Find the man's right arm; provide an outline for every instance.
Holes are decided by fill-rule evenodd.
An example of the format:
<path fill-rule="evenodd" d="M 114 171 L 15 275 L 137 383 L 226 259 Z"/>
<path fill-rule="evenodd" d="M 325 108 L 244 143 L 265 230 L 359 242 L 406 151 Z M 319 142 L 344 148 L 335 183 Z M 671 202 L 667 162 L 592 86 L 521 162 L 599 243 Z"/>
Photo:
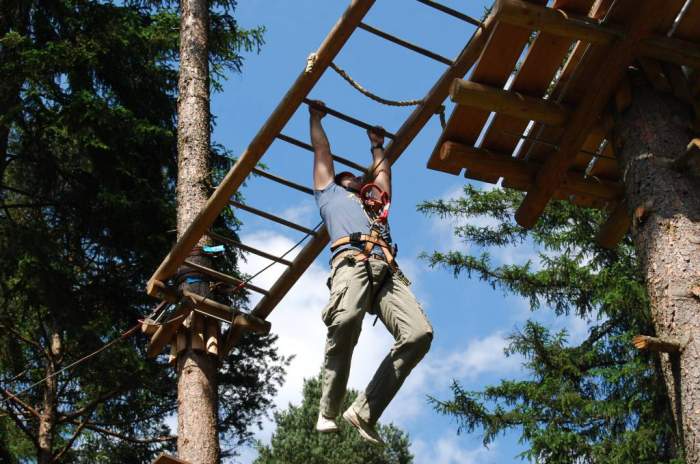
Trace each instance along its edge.
<path fill-rule="evenodd" d="M 314 152 L 313 185 L 315 190 L 323 190 L 328 186 L 333 179 L 335 174 L 329 141 L 322 126 L 321 119 L 325 116 L 325 112 L 312 106 L 309 106 L 310 116 L 310 134 L 311 142 Z M 315 105 L 323 106 L 322 102 L 317 101 Z"/>

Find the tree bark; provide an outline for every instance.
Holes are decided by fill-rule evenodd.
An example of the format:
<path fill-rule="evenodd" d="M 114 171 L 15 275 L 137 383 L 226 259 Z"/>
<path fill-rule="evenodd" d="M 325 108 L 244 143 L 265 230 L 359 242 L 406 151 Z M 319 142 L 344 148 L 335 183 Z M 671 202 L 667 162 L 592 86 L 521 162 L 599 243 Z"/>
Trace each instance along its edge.
<path fill-rule="evenodd" d="M 689 124 L 691 120 L 690 109 L 670 95 L 657 93 L 643 78 L 637 75 L 633 77 L 633 102 L 626 112 L 618 117 L 617 142 L 623 167 L 627 201 L 634 218 L 632 235 L 643 269 L 657 336 L 684 341 L 678 354 L 660 354 L 662 369 L 667 387 L 679 436 L 684 446 L 686 463 L 700 464 L 700 302 L 691 290 L 700 280 L 700 180 L 688 171 L 673 169 L 672 162 L 683 155 L 690 140 Z"/>
<path fill-rule="evenodd" d="M 53 460 L 53 446 L 55 433 L 57 409 L 57 379 L 54 375 L 61 358 L 62 352 L 60 334 L 53 332 L 47 350 L 47 361 L 45 372 L 47 379 L 44 384 L 43 399 L 39 417 L 37 439 L 38 448 L 37 459 L 37 464 L 51 464 Z"/>
<path fill-rule="evenodd" d="M 179 238 L 206 203 L 210 190 L 210 125 L 208 47 L 209 12 L 207 0 L 181 0 L 180 59 L 178 114 L 178 143 L 177 226 Z M 218 435 L 218 411 L 217 358 L 192 349 L 192 327 L 197 326 L 194 320 L 189 320 L 188 348 L 178 356 L 177 364 L 178 384 L 178 458 L 194 464 L 214 464 L 219 462 L 220 454 Z M 205 265 L 210 265 L 204 257 L 198 257 L 198 263 Z M 206 292 L 207 286 L 202 284 L 200 289 L 192 289 Z"/>

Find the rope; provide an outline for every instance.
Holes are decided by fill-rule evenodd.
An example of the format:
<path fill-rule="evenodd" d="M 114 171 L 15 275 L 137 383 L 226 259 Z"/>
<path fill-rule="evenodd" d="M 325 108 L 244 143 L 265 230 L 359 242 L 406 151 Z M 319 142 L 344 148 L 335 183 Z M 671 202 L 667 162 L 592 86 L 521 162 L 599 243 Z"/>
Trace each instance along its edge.
<path fill-rule="evenodd" d="M 106 343 L 95 351 L 79 359 L 55 372 L 32 384 L 26 388 L 15 394 L 11 394 L 4 400 L 9 402 L 9 401 L 17 398 L 21 395 L 29 391 L 45 382 L 51 378 L 56 376 L 88 360 L 121 341 L 125 340 L 134 334 L 141 326 L 141 320 L 135 325 L 133 326 L 116 338 Z"/>
<path fill-rule="evenodd" d="M 412 106 L 416 106 L 423 103 L 424 99 L 416 100 L 391 100 L 383 98 L 371 92 L 365 88 L 355 80 L 344 70 L 331 61 L 330 67 L 352 86 L 361 93 L 371 99 L 379 103 L 389 106 L 401 107 Z"/>

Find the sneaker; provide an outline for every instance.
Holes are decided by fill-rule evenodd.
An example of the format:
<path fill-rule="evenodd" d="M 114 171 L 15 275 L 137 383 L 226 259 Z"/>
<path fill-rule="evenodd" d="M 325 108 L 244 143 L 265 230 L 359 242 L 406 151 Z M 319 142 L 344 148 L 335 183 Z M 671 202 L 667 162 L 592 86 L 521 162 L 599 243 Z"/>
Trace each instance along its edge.
<path fill-rule="evenodd" d="M 316 426 L 316 430 L 319 432 L 324 433 L 337 432 L 339 429 L 337 424 L 334 419 L 330 419 L 325 417 L 319 412 L 319 414 Z"/>
<path fill-rule="evenodd" d="M 358 430 L 363 439 L 377 445 L 383 445 L 384 442 L 374 428 L 360 417 L 353 408 L 351 405 L 343 414 L 343 418 L 354 427 Z"/>

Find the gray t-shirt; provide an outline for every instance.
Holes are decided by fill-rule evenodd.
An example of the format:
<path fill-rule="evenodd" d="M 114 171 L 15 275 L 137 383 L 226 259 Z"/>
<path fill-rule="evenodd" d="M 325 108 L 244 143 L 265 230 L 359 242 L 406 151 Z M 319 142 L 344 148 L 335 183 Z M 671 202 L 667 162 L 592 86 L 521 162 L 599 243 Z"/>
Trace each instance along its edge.
<path fill-rule="evenodd" d="M 320 213 L 329 233 L 331 244 L 340 238 L 358 232 L 362 234 L 369 234 L 371 223 L 363 208 L 362 203 L 358 196 L 332 181 L 324 190 L 314 190 L 314 194 Z M 391 246 L 391 240 L 388 224 L 381 231 L 382 238 Z M 338 248 L 335 252 L 350 248 L 356 248 L 349 244 Z M 381 254 L 381 249 L 375 246 L 373 253 Z"/>

